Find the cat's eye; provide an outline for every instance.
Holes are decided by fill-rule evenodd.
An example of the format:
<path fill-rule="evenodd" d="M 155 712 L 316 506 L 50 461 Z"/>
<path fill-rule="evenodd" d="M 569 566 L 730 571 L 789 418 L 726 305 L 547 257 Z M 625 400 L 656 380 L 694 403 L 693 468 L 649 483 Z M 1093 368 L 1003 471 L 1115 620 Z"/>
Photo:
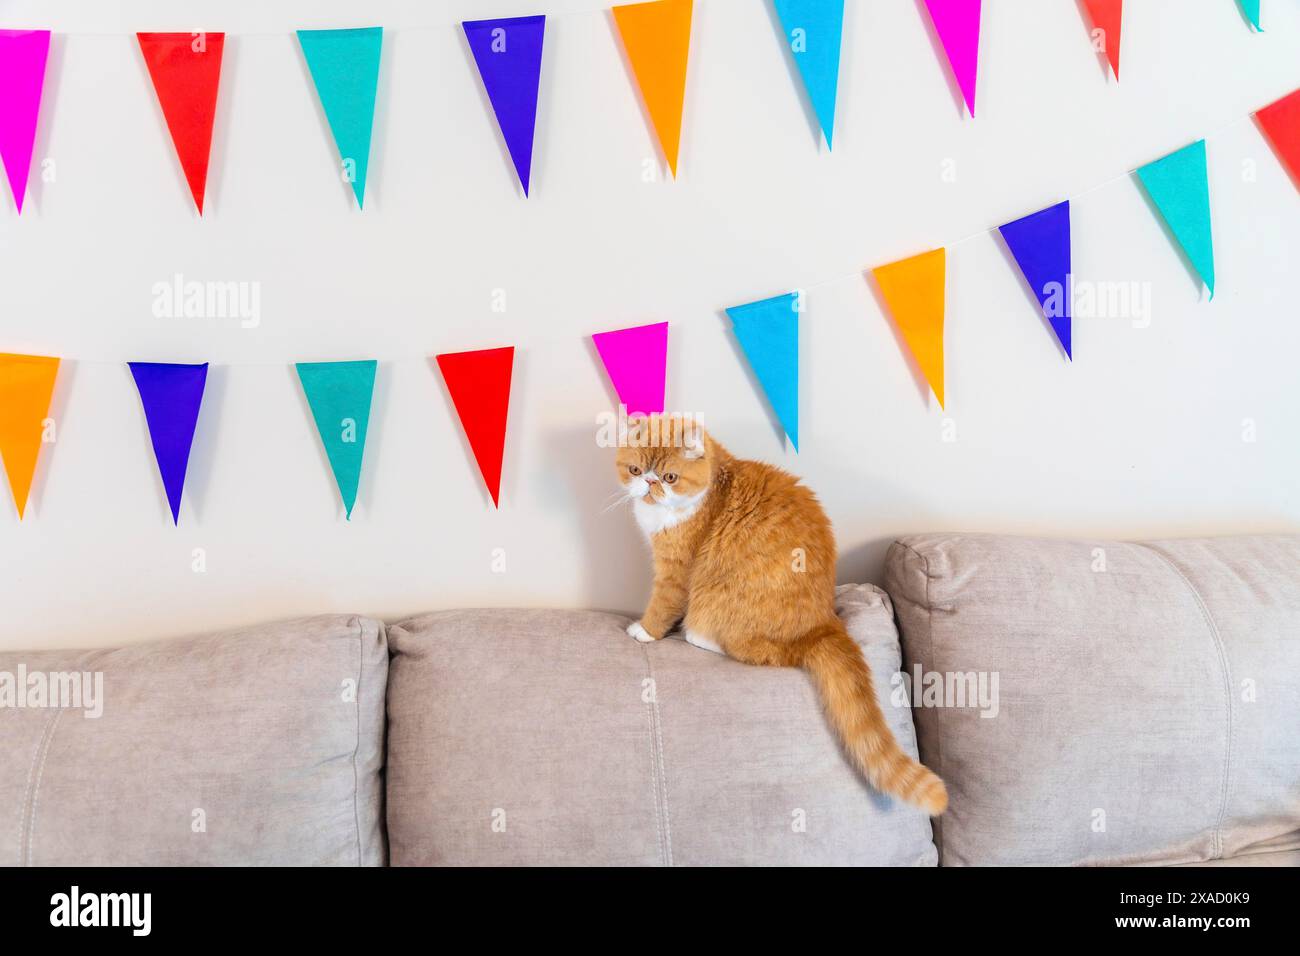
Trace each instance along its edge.
<path fill-rule="evenodd" d="M 636 465 L 629 465 L 629 473 L 634 476 L 638 476 L 642 474 L 642 469 Z"/>
<path fill-rule="evenodd" d="M 671 473 L 666 473 L 663 477 L 664 482 L 668 484 L 672 484 L 676 482 L 678 478 L 678 475 L 670 472 Z"/>

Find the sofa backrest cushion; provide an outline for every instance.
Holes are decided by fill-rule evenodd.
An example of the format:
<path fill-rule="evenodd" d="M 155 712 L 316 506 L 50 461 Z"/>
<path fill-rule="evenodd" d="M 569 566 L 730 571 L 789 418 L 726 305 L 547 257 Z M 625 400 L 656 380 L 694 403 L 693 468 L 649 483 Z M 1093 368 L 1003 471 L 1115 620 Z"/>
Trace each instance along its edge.
<path fill-rule="evenodd" d="M 982 535 L 929 534 L 904 538 L 891 547 L 886 582 L 899 616 L 923 759 L 946 779 L 951 802 L 936 834 L 943 865 L 1185 863 L 1300 848 L 1300 630 L 1300 536 L 1266 536 L 1136 543 L 1022 539 Z M 997 676 L 997 703 L 992 708 L 970 700 L 972 690 Z"/>
<path fill-rule="evenodd" d="M 382 623 L 337 616 L 279 623 L 241 631 L 105 650 L 0 653 L 0 808 L 13 817 L 0 830 L 0 865 L 380 865 L 385 859 L 382 825 L 383 707 L 388 656 Z M 5 699 L 6 680 L 16 696 Z"/>
<path fill-rule="evenodd" d="M 492 865 L 933 864 L 936 856 L 926 816 L 872 791 L 847 763 L 826 723 L 808 675 L 793 669 L 751 667 L 689 645 L 675 636 L 644 646 L 626 635 L 627 617 L 599 612 L 495 610 L 437 612 L 389 628 L 391 658 L 388 715 L 387 817 L 392 864 Z M 888 597 L 873 587 L 849 587 L 839 591 L 839 610 L 868 657 L 885 700 L 900 657 Z M 916 754 L 909 710 L 885 706 L 901 745 Z"/>

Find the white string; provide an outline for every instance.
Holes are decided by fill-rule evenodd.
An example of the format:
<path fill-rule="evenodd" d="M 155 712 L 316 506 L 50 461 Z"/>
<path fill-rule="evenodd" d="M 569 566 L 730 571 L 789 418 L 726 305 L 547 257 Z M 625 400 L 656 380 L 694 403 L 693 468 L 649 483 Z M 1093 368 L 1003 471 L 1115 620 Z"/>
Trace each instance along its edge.
<path fill-rule="evenodd" d="M 322 26 L 305 24 L 290 30 L 238 32 L 230 33 L 218 30 L 175 29 L 162 32 L 194 33 L 199 32 L 222 33 L 228 38 L 240 39 L 249 38 L 292 38 L 297 29 L 339 29 L 337 22 Z M 435 24 L 415 24 L 407 26 L 393 27 L 383 26 L 384 33 L 427 33 L 458 29 L 462 25 L 460 20 Z M 54 37 L 133 38 L 136 31 L 72 31 L 52 29 Z M 611 1 L 601 6 L 545 14 L 547 22 L 606 13 L 616 2 Z M 366 28 L 380 25 L 360 15 L 354 28 Z M 6 23 L 4 29 L 48 29 L 47 26 L 14 27 Z M 697 5 L 705 2 L 716 3 L 720 0 L 694 0 Z M 618 2 L 632 2 L 632 0 L 618 0 Z M 166 17 L 155 18 L 165 21 Z"/>
<path fill-rule="evenodd" d="M 800 285 L 797 290 L 804 292 L 852 279 L 863 280 L 870 266 L 855 271 L 827 278 L 811 284 Z M 1065 198 L 1072 203 L 1102 189 L 1133 176 L 1139 167 L 1135 167 L 1094 185 L 1079 193 Z M 995 226 L 973 232 L 960 238 L 933 246 L 932 248 L 953 248 L 997 232 L 999 227 Z M 436 352 L 414 358 L 408 354 L 381 359 L 371 355 L 352 357 L 367 360 L 373 359 L 386 364 L 413 362 L 429 363 Z M 274 367 L 287 368 L 294 364 L 293 360 L 270 362 L 246 362 L 210 363 L 214 367 Z M 551 338 L 517 347 L 522 351 L 525 347 L 533 350 L 545 347 L 558 347 L 559 343 L 572 344 L 572 339 Z M 1202 138 L 1208 140 L 1249 121 L 1249 115 L 1218 127 Z M 61 357 L 61 360 L 86 365 L 125 365 L 127 361 L 84 360 Z M 732 297 L 727 301 L 740 301 L 740 297 Z"/>
<path fill-rule="evenodd" d="M 1134 167 L 1064 199 L 1073 202 L 1134 175 L 1139 167 Z M 865 268 L 799 286 L 801 292 L 825 287 L 839 282 L 864 278 Z M 994 226 L 970 233 L 957 239 L 936 245 L 931 248 L 953 248 L 997 232 L 1000 227 Z M 457 21 L 449 24 L 405 26 L 400 28 L 384 28 L 385 32 L 432 32 L 440 30 L 453 30 L 461 24 Z M 546 14 L 548 20 L 603 13 L 609 10 L 609 4 L 596 8 L 566 11 L 560 14 Z M 233 366 L 248 367 L 287 367 L 292 361 L 264 362 L 242 362 L 210 364 L 217 367 Z M 132 35 L 120 32 L 82 32 L 54 31 L 57 36 L 92 37 L 122 37 Z M 1208 140 L 1250 120 L 1249 115 L 1216 128 L 1202 138 Z M 291 31 L 228 34 L 239 37 L 289 37 L 293 35 Z M 61 360 L 89 365 L 124 365 L 124 361 L 86 360 L 65 358 Z M 386 363 L 412 362 L 418 361 L 406 355 L 375 360 Z M 528 347 L 533 349 L 551 346 L 566 340 L 548 339 L 541 342 L 532 342 Z M 418 362 L 431 362 L 431 356 L 421 355 Z"/>
<path fill-rule="evenodd" d="M 1057 201 L 1068 201 L 1073 203 L 1106 187 L 1130 178 L 1137 172 L 1140 167 L 1134 167 L 1121 174 L 1112 177 L 1094 185 L 1081 192 Z M 933 248 L 953 248 L 979 238 L 997 233 L 1000 227 L 996 226 L 974 232 L 960 238 L 934 246 Z M 801 290 L 813 289 L 848 279 L 862 276 L 862 270 L 826 279 L 812 285 L 800 286 Z M 1218 127 L 1201 138 L 1209 140 L 1250 120 L 1249 115 Z"/>

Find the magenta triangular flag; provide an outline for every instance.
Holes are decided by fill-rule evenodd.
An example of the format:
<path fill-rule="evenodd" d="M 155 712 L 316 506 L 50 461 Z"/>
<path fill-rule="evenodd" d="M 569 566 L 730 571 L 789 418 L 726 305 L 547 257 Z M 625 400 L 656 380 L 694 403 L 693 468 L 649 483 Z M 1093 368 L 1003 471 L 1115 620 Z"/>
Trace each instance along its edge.
<path fill-rule="evenodd" d="M 925 0 L 927 9 L 946 54 L 951 68 L 971 116 L 975 116 L 975 104 L 981 10 L 981 0 Z"/>
<path fill-rule="evenodd" d="M 592 338 L 621 403 L 629 414 L 656 414 L 664 412 L 668 322 L 654 324 L 594 334 Z"/>
<path fill-rule="evenodd" d="M 21 215 L 28 180 L 50 40 L 50 30 L 30 31 L 0 30 L 0 152 L 18 211 Z"/>

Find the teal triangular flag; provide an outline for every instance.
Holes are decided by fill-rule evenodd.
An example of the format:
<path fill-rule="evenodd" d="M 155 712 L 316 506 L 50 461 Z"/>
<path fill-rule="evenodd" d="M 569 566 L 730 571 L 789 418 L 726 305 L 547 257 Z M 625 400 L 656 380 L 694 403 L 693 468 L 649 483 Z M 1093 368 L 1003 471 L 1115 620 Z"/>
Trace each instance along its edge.
<path fill-rule="evenodd" d="M 1262 31 L 1260 23 L 1260 16 L 1261 0 L 1239 0 L 1240 7 L 1256 31 Z"/>
<path fill-rule="evenodd" d="M 1205 141 L 1201 140 L 1137 170 L 1140 180 L 1195 270 L 1209 289 L 1212 299 L 1215 291 L 1215 274 Z"/>
<path fill-rule="evenodd" d="M 844 0 L 773 0 L 783 30 L 829 148 L 832 143 L 841 47 Z"/>
<path fill-rule="evenodd" d="M 370 148 L 383 32 L 381 27 L 329 30 L 298 30 L 297 35 L 320 100 L 359 206 L 363 205 Z"/>
<path fill-rule="evenodd" d="M 795 294 L 788 294 L 725 309 L 733 324 L 733 330 L 770 403 L 797 453 L 799 446 L 798 383 L 798 300 Z"/>
<path fill-rule="evenodd" d="M 349 519 L 355 503 L 360 477 L 377 364 L 375 360 L 363 361 L 316 363 L 297 363 L 296 369 L 332 470 Z"/>

